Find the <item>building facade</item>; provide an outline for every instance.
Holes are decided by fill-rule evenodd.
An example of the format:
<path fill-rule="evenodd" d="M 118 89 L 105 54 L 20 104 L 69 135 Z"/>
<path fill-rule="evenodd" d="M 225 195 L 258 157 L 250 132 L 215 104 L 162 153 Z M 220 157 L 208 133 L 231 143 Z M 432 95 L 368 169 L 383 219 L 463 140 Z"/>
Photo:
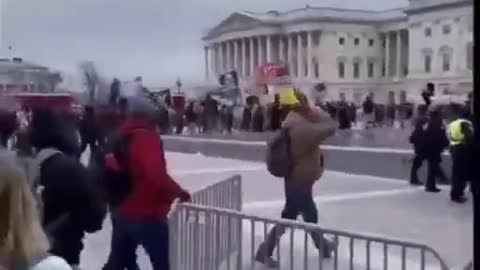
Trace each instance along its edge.
<path fill-rule="evenodd" d="M 204 38 L 205 68 L 207 77 L 212 78 L 229 71 L 237 70 L 243 86 L 250 87 L 254 78 L 256 67 L 263 64 L 282 62 L 288 64 L 291 77 L 300 88 L 307 88 L 318 82 L 323 82 L 328 86 L 330 98 L 335 99 L 343 92 L 349 100 L 359 102 L 371 91 L 380 100 L 386 100 L 388 93 L 392 91 L 399 96 L 406 92 L 411 97 L 416 97 L 428 82 L 433 82 L 441 93 L 465 94 L 472 89 L 473 29 L 473 0 L 410 0 L 408 7 L 383 11 L 350 10 L 344 9 L 307 7 L 286 12 L 270 11 L 266 13 L 237 12 L 232 14 L 208 32 Z"/>
<path fill-rule="evenodd" d="M 62 78 L 57 72 L 53 72 L 47 67 L 28 62 L 20 58 L 16 58 L 10 59 L 6 58 L 4 59 L 0 59 L 0 95 L 5 94 L 9 94 L 23 92 L 52 92 L 55 88 L 57 84 L 61 82 Z"/>

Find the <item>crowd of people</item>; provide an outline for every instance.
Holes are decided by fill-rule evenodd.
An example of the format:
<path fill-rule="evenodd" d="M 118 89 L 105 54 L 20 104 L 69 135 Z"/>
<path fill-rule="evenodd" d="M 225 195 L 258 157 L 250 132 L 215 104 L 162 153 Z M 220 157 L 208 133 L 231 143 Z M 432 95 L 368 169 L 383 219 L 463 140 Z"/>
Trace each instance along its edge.
<path fill-rule="evenodd" d="M 273 102 L 263 105 L 255 95 L 246 98 L 243 107 L 235 107 L 223 104 L 208 95 L 205 100 L 191 101 L 183 108 L 177 108 L 167 107 L 163 109 L 158 121 L 163 134 L 192 134 L 217 132 L 229 134 L 233 131 L 252 132 L 278 131 L 286 115 L 279 102 L 279 95 L 275 95 Z M 362 103 L 348 102 L 344 93 L 340 93 L 338 101 L 323 101 L 311 102 L 316 106 L 321 108 L 337 121 L 339 129 L 343 130 L 358 129 L 367 129 L 379 127 L 385 127 L 405 129 L 413 127 L 418 109 L 418 104 L 407 101 L 406 93 L 402 93 L 399 101 L 396 101 L 394 92 L 390 92 L 387 104 L 376 102 L 374 94 L 370 93 Z M 320 84 L 316 87 L 324 90 L 324 85 Z"/>
<path fill-rule="evenodd" d="M 468 182 L 472 181 L 475 177 L 475 164 L 476 148 L 474 142 L 473 117 L 469 104 L 465 105 L 461 104 L 450 104 L 447 111 L 440 106 L 434 106 L 430 99 L 434 92 L 432 91 L 422 93 L 426 103 L 419 106 L 417 115 L 414 122 L 414 128 L 410 137 L 410 142 L 413 146 L 415 155 L 413 159 L 410 176 L 410 183 L 413 185 L 424 185 L 419 179 L 417 173 L 423 162 L 427 160 L 428 166 L 427 178 L 425 182 L 425 191 L 437 193 L 441 191 L 437 186 L 437 179 L 444 183 L 451 183 L 451 188 L 450 197 L 453 202 L 458 203 L 465 203 L 467 200 L 465 196 L 465 191 Z M 449 178 L 441 167 L 443 154 L 448 149 L 452 160 L 452 169 Z"/>
<path fill-rule="evenodd" d="M 161 137 L 162 123 L 158 121 L 161 110 L 141 94 L 112 99 L 106 106 L 87 106 L 80 120 L 68 114 L 48 108 L 33 109 L 27 124 L 21 127 L 16 122 L 14 112 L 0 113 L 0 234 L 0 268 L 11 269 L 56 270 L 79 269 L 83 240 L 86 234 L 101 231 L 108 212 L 112 223 L 112 238 L 109 256 L 104 265 L 103 270 L 138 269 L 136 251 L 139 245 L 143 246 L 150 258 L 154 270 L 169 269 L 169 239 L 167 214 L 174 200 L 190 201 L 190 194 L 176 183 L 168 173 Z M 350 119 L 344 97 L 340 97 L 342 105 L 335 107 L 335 114 L 322 104 L 314 104 L 299 90 L 292 88 L 278 94 L 268 109 L 264 109 L 255 98 L 247 99 L 240 128 L 260 132 L 264 130 L 266 120 L 270 130 L 281 130 L 276 138 L 284 146 L 282 154 L 274 154 L 278 168 L 289 169 L 284 173 L 285 205 L 281 218 L 295 219 L 301 214 L 306 222 L 317 223 L 318 215 L 313 198 L 313 186 L 322 176 L 325 166 L 324 158 L 319 146 L 339 128 L 345 128 L 344 118 Z M 424 161 L 428 161 L 428 175 L 424 185 L 427 192 L 439 192 L 436 182 L 438 178 L 448 182 L 446 174 L 441 168 L 442 154 L 449 147 L 453 162 L 451 200 L 458 203 L 466 202 L 465 189 L 473 174 L 473 130 L 468 109 L 463 105 L 452 106 L 447 129 L 441 107 L 431 105 L 432 91 L 426 91 L 423 96 L 426 102 L 418 107 L 410 140 L 416 150 L 409 181 L 413 185 L 422 185 L 416 173 Z M 218 122 L 226 123 L 227 131 L 232 129 L 232 111 L 224 114 L 216 100 L 208 97 L 200 105 L 188 104 L 184 114 L 188 129 L 209 132 L 218 128 Z M 277 226 L 272 229 L 257 251 L 256 260 L 270 267 L 278 266 L 272 255 L 285 229 Z M 312 231 L 312 238 L 316 247 L 324 252 L 324 257 L 329 258 L 337 244 Z M 369 95 L 361 108 L 373 126 L 375 121 L 374 96 Z M 81 157 L 87 148 L 91 149 L 89 164 L 82 164 Z M 16 145 L 12 147 L 8 142 L 15 133 L 17 137 Z M 325 90 L 323 85 L 316 85 L 315 90 L 320 92 Z M 276 167 L 266 161 L 269 170 Z"/>
<path fill-rule="evenodd" d="M 95 233 L 101 230 L 107 213 L 112 221 L 112 239 L 109 256 L 104 265 L 103 270 L 139 269 L 136 260 L 136 250 L 139 245 L 144 247 L 155 270 L 169 269 L 169 239 L 167 215 L 173 200 L 190 201 L 190 194 L 178 185 L 167 172 L 163 146 L 155 124 L 156 110 L 146 98 L 129 97 L 124 100 L 123 105 L 115 110 L 117 121 L 109 126 L 109 133 L 96 121 L 95 108 L 87 108 L 80 123 L 65 113 L 46 108 L 34 109 L 26 132 L 28 147 L 32 148 L 31 155 L 17 155 L 15 146 L 7 148 L 8 143 L 2 143 L 0 150 L 0 262 L 0 269 L 66 270 L 79 269 L 83 240 L 87 233 Z M 90 162 L 83 165 L 80 158 L 87 145 L 91 148 Z M 10 128 L 7 135 L 2 122 L 2 136 L 9 138 L 15 132 L 15 128 Z"/>

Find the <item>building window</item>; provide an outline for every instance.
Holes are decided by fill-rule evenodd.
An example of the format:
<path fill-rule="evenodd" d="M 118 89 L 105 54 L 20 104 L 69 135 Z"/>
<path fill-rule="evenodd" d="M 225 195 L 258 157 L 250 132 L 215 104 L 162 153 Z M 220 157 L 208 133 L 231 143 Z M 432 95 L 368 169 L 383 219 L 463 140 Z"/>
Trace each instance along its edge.
<path fill-rule="evenodd" d="M 429 73 L 431 72 L 432 56 L 433 55 L 426 54 L 428 55 L 424 55 L 424 69 L 425 73 Z"/>
<path fill-rule="evenodd" d="M 360 77 L 360 63 L 358 62 L 354 62 L 353 65 L 353 75 L 354 79 L 359 79 Z"/>
<path fill-rule="evenodd" d="M 340 45 L 344 45 L 345 41 L 345 38 L 344 37 L 340 37 L 339 39 L 339 43 Z"/>
<path fill-rule="evenodd" d="M 425 29 L 425 37 L 431 37 L 432 35 L 432 29 L 428 27 L 426 28 Z"/>
<path fill-rule="evenodd" d="M 359 38 L 355 38 L 354 41 L 354 45 L 357 46 L 360 44 L 360 39 Z"/>
<path fill-rule="evenodd" d="M 313 37 L 313 42 L 314 46 L 319 46 L 320 44 L 320 33 L 318 32 L 314 32 Z"/>
<path fill-rule="evenodd" d="M 442 46 L 439 51 L 442 61 L 442 69 L 445 73 L 446 72 L 451 70 L 451 61 L 453 53 L 453 49 L 448 46 Z"/>
<path fill-rule="evenodd" d="M 372 47 L 374 46 L 374 39 L 369 39 L 368 43 L 369 41 L 369 46 Z"/>
<path fill-rule="evenodd" d="M 451 65 L 451 56 L 448 54 L 443 54 L 442 57 L 442 70 L 445 72 L 450 71 Z"/>
<path fill-rule="evenodd" d="M 442 29 L 442 33 L 445 35 L 449 35 L 451 32 L 451 25 L 443 25 Z"/>
<path fill-rule="evenodd" d="M 382 77 L 385 77 L 386 75 L 386 64 L 385 60 L 383 60 L 382 65 Z"/>
<path fill-rule="evenodd" d="M 473 68 L 473 42 L 469 42 L 468 44 L 467 42 L 466 55 L 467 59 L 466 60 L 466 66 L 468 70 L 472 70 Z"/>
<path fill-rule="evenodd" d="M 373 61 L 369 61 L 371 62 L 368 62 L 368 68 L 367 66 L 368 72 L 368 77 L 370 78 L 374 78 L 375 74 L 374 67 L 375 69 L 375 65 Z"/>
<path fill-rule="evenodd" d="M 338 77 L 342 79 L 345 78 L 345 62 L 339 62 L 338 65 Z"/>

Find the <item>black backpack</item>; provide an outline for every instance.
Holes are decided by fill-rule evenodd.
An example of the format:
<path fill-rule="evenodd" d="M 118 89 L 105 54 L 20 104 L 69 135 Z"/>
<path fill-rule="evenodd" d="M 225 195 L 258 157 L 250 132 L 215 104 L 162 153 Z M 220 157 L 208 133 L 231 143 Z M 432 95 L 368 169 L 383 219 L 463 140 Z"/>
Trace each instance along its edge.
<path fill-rule="evenodd" d="M 274 176 L 281 178 L 288 178 L 290 175 L 294 164 L 291 149 L 291 140 L 290 135 L 288 129 L 282 129 L 269 141 L 267 145 L 266 158 L 266 163 L 268 171 Z"/>
<path fill-rule="evenodd" d="M 103 154 L 103 162 L 101 179 L 103 192 L 105 201 L 109 206 L 114 208 L 119 206 L 124 202 L 131 192 L 133 185 L 133 181 L 128 162 L 129 153 L 128 152 L 129 144 L 132 138 L 137 131 L 133 132 L 115 139 L 111 144 L 110 150 Z M 106 160 L 113 158 L 119 167 L 112 167 L 111 164 Z"/>

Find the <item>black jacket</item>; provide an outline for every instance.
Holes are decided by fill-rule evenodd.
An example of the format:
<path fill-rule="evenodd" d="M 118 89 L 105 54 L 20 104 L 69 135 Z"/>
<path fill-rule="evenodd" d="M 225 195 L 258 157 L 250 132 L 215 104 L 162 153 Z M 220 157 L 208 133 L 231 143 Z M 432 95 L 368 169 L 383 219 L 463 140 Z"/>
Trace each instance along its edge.
<path fill-rule="evenodd" d="M 440 157 L 443 152 L 448 148 L 449 144 L 449 139 L 448 139 L 445 127 L 443 124 L 442 119 L 437 119 L 437 117 L 429 117 L 425 135 L 427 139 L 425 144 L 426 150 L 426 154 L 430 156 Z"/>
<path fill-rule="evenodd" d="M 53 241 L 52 246 L 52 253 L 64 258 L 71 264 L 79 264 L 80 253 L 83 248 L 82 240 L 85 232 L 94 232 L 101 229 L 106 210 L 102 203 L 96 186 L 85 167 L 74 158 L 63 154 L 56 154 L 43 162 L 40 171 L 40 185 L 44 187 L 42 194 L 42 199 L 44 204 L 43 211 L 43 218 L 42 222 L 45 228 L 61 217 L 67 217 L 65 221 L 55 228 L 50 235 Z"/>
<path fill-rule="evenodd" d="M 367 99 L 363 104 L 363 110 L 365 114 L 369 114 L 374 113 L 375 106 L 374 102 L 370 99 Z"/>

